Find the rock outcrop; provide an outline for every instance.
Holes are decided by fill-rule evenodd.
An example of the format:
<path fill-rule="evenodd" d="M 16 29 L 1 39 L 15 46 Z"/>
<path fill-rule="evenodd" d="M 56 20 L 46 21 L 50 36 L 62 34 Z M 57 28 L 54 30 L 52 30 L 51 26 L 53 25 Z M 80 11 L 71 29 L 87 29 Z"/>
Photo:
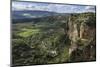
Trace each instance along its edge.
<path fill-rule="evenodd" d="M 70 43 L 69 53 L 70 59 L 69 61 L 72 62 L 80 61 L 84 61 L 95 60 L 96 56 L 95 57 L 96 53 L 95 50 L 96 52 L 96 42 L 95 44 L 96 40 L 96 28 L 95 24 L 96 26 L 95 15 L 94 13 L 84 13 L 82 14 L 72 15 L 69 17 L 68 28 L 69 28 L 68 33 L 69 38 L 71 42 Z"/>

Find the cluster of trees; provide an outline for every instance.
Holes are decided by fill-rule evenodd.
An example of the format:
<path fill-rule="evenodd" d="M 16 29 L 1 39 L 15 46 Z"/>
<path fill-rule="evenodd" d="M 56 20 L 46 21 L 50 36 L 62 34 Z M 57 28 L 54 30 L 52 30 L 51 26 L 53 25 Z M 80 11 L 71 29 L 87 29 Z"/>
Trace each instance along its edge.
<path fill-rule="evenodd" d="M 93 37 L 95 32 L 90 36 L 94 38 L 91 39 L 93 40 L 88 42 L 90 43 L 87 43 L 85 41 L 83 42 L 83 39 L 79 37 L 81 36 L 80 32 L 82 29 L 80 28 L 81 24 L 83 24 L 82 26 L 88 26 L 85 28 L 89 27 L 89 30 L 93 31 L 94 28 L 95 30 L 95 14 L 93 13 L 85 13 L 81 14 L 82 13 L 78 14 L 71 14 L 70 16 L 64 15 L 53 16 L 40 18 L 39 17 L 37 22 L 33 21 L 32 20 L 31 25 L 29 22 L 25 23 L 14 23 L 13 26 L 14 27 L 12 37 L 12 55 L 13 59 L 12 61 L 13 65 L 24 65 L 39 64 L 43 64 L 60 63 L 70 62 L 79 61 L 87 61 L 83 59 L 92 60 L 90 59 L 92 58 L 85 58 L 85 55 L 87 56 L 89 55 L 84 54 L 84 52 L 86 53 L 86 51 L 91 52 L 89 53 L 94 52 L 91 54 L 93 58 L 92 59 L 96 59 L 95 58 L 95 37 Z M 22 29 L 35 30 L 36 29 L 40 30 L 36 33 L 34 34 L 27 34 L 30 36 L 24 37 L 17 34 L 22 33 L 24 33 Z M 69 56 L 69 52 L 70 46 L 71 48 L 73 44 L 80 45 L 78 44 L 83 44 L 83 46 L 79 47 L 77 47 Z M 76 37 L 73 33 L 74 31 L 78 31 L 77 35 Z M 93 44 L 93 48 L 89 51 L 87 50 L 91 48 L 91 44 Z M 75 44 L 73 40 L 74 38 L 79 38 L 77 39 L 76 39 Z M 88 44 L 88 46 L 84 47 L 84 43 L 87 45 Z M 80 48 L 83 47 L 83 49 L 82 50 L 78 49 Z M 26 31 L 24 30 L 24 32 L 28 32 L 29 31 Z M 36 31 L 33 31 L 33 32 L 34 33 Z M 89 37 L 90 39 L 87 40 L 90 40 L 91 38 Z M 80 59 L 77 58 L 81 57 L 80 58 Z M 83 51 L 83 54 L 80 53 L 82 53 Z M 69 19 L 70 17 L 70 21 Z M 76 28 L 75 26 L 76 24 Z"/>

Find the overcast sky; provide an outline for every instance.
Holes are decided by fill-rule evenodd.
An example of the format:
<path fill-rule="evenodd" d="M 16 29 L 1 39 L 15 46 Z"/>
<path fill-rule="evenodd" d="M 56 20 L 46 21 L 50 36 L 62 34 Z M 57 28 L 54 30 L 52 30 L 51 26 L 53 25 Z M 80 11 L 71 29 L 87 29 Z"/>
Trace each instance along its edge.
<path fill-rule="evenodd" d="M 95 6 L 90 6 L 76 5 L 72 5 L 58 4 L 46 3 L 32 2 L 19 2 L 13 1 L 12 4 L 12 10 L 16 10 L 14 11 L 21 10 L 35 10 L 48 11 L 56 12 L 61 13 L 76 13 L 89 12 L 95 12 Z"/>

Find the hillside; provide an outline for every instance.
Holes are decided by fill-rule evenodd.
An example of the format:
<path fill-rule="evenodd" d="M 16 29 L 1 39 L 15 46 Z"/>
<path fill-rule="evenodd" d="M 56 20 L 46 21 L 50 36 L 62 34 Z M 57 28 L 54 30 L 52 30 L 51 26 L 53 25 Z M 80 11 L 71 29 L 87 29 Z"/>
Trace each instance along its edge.
<path fill-rule="evenodd" d="M 30 65 L 45 64 L 62 63 L 71 62 L 88 61 L 92 61 L 96 60 L 95 52 L 96 50 L 96 38 L 96 18 L 95 13 L 77 13 L 73 14 L 69 14 L 71 15 L 65 14 L 53 15 L 46 17 L 41 17 L 30 20 L 26 20 L 24 24 L 24 21 L 17 21 L 16 24 L 14 20 L 11 22 L 13 23 L 12 26 L 12 49 L 13 65 Z M 46 16 L 48 14 L 47 12 Z"/>
<path fill-rule="evenodd" d="M 12 14 L 13 18 L 11 19 L 21 19 L 34 18 L 44 17 L 49 16 L 57 15 L 58 13 L 47 11 L 43 11 L 33 10 L 35 11 L 31 10 L 15 10 L 17 11 L 12 11 Z"/>

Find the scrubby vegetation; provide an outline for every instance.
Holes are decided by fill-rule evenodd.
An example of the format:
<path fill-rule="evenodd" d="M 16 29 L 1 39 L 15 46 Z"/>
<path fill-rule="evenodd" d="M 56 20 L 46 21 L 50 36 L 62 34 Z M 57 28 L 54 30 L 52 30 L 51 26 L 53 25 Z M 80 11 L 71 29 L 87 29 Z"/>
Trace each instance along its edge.
<path fill-rule="evenodd" d="M 17 20 L 17 22 L 12 24 L 12 45 L 13 65 L 23 65 L 40 64 L 44 64 L 61 63 L 69 62 L 82 61 L 86 61 L 95 60 L 95 34 L 96 36 L 95 31 L 96 24 L 95 13 L 82 13 L 78 14 L 64 15 L 51 16 L 34 19 L 33 21 L 29 22 L 21 22 Z M 16 21 L 11 21 L 14 22 Z"/>

